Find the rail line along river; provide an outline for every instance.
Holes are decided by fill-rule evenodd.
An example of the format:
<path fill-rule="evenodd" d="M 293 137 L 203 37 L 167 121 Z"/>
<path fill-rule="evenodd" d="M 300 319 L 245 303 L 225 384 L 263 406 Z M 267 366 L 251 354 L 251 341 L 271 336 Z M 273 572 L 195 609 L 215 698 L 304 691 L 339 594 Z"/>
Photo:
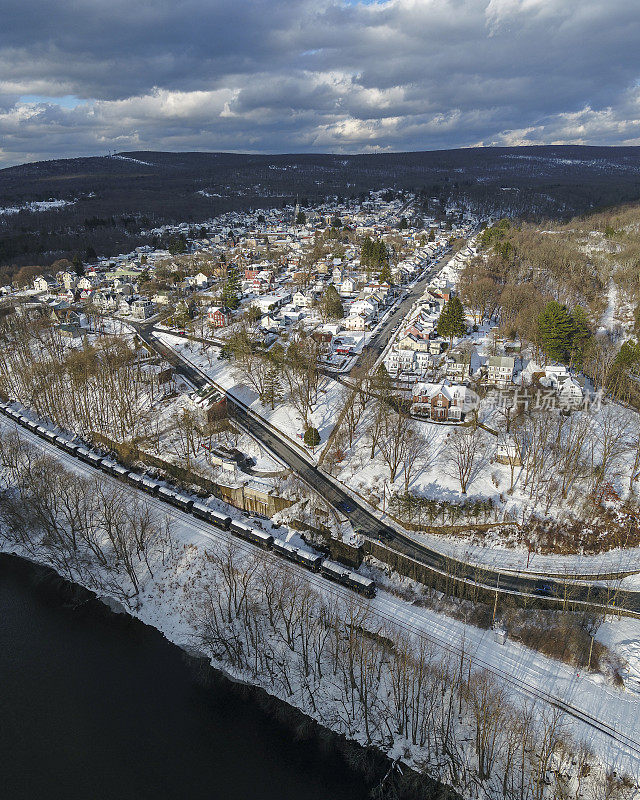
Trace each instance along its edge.
<path fill-rule="evenodd" d="M 106 614 L 95 601 L 75 609 L 60 601 L 59 592 L 34 578 L 33 569 L 18 560 L 0 554 L 0 797 L 10 800 L 147 800 L 200 800 L 361 800 L 370 794 L 362 778 L 316 741 L 300 742 L 250 697 L 243 697 L 222 679 L 203 686 L 181 652 L 158 632 L 135 621 Z"/>

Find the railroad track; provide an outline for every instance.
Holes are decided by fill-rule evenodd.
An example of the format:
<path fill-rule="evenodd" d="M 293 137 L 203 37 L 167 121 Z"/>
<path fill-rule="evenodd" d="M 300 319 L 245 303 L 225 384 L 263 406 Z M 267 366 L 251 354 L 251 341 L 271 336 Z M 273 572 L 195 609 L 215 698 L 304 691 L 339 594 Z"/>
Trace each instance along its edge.
<path fill-rule="evenodd" d="M 370 606 L 373 614 L 393 629 L 403 630 L 434 645 L 456 661 L 460 660 L 467 669 L 478 666 L 526 698 L 541 702 L 559 710 L 568 716 L 615 741 L 635 756 L 640 756 L 640 742 L 575 705 L 532 684 L 488 662 L 471 651 L 419 626 L 384 608 L 384 604 L 390 604 L 389 598 L 379 595 L 372 599 L 366 599 L 339 585 L 327 581 L 317 574 L 302 568 L 291 562 L 284 561 L 276 555 L 235 537 L 155 497 L 141 492 L 146 502 L 161 513 L 169 513 L 207 540 L 219 544 L 228 545 L 230 541 L 239 551 L 252 555 L 258 553 L 267 560 L 302 575 L 323 592 L 327 592 L 348 602 L 357 597 L 359 602 Z M 104 480 L 118 483 L 117 479 L 75 458 L 37 435 L 6 419 L 1 419 L 4 425 L 15 428 L 23 436 L 71 467 L 96 472 Z M 127 485 L 130 492 L 141 491 Z M 397 601 L 398 605 L 407 605 L 402 601 Z"/>

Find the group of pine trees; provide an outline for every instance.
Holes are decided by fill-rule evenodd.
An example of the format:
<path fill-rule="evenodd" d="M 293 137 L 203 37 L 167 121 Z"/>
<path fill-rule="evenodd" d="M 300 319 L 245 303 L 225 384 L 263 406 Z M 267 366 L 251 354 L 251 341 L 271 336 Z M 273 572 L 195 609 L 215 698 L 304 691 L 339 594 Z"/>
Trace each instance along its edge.
<path fill-rule="evenodd" d="M 579 306 L 571 310 L 556 301 L 550 301 L 545 306 L 538 318 L 538 328 L 540 345 L 543 352 L 549 359 L 561 362 L 582 365 L 585 349 L 592 336 L 586 312 Z"/>
<path fill-rule="evenodd" d="M 389 264 L 389 256 L 387 248 L 385 244 L 382 240 L 372 240 L 368 235 L 364 240 L 361 249 L 360 260 L 361 266 L 382 270 L 384 266 Z"/>

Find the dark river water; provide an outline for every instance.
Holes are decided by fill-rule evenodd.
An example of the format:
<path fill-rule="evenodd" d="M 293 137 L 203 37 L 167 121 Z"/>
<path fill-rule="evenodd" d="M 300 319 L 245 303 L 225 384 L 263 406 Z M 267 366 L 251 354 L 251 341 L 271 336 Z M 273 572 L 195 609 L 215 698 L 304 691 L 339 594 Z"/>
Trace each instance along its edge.
<path fill-rule="evenodd" d="M 258 707 L 219 681 L 205 688 L 195 677 L 179 650 L 152 629 L 124 619 L 108 617 L 90 606 L 76 611 L 63 606 L 0 555 L 0 799 L 5 800 L 144 800 L 218 798 L 225 800 L 362 800 L 369 795 L 362 779 L 317 744 L 292 742 L 292 734 Z"/>

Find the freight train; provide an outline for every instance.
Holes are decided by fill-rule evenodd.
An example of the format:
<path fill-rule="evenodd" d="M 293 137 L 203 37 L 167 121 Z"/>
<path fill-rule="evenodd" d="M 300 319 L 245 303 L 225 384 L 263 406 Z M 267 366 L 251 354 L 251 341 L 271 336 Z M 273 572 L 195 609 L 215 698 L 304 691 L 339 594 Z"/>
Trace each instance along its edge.
<path fill-rule="evenodd" d="M 359 574 L 338 563 L 322 557 L 305 548 L 292 545 L 261 530 L 247 525 L 212 509 L 200 501 L 147 475 L 126 468 L 110 457 L 101 455 L 85 445 L 49 430 L 13 408 L 10 404 L 0 401 L 0 412 L 18 424 L 82 461 L 208 523 L 228 532 L 250 543 L 319 574 L 329 580 L 342 585 L 367 597 L 373 597 L 377 591 L 374 581 Z"/>

